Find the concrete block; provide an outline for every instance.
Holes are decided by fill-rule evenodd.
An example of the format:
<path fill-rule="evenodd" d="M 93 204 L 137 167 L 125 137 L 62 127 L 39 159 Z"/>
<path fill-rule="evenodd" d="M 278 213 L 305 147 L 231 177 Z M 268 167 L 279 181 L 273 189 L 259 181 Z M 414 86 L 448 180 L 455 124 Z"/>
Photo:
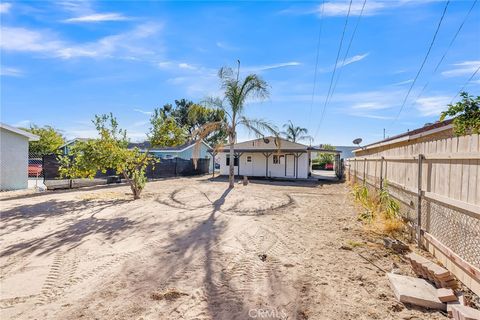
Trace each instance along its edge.
<path fill-rule="evenodd" d="M 480 310 L 474 309 L 470 307 L 461 305 L 456 305 L 452 307 L 452 313 L 455 320 L 480 320 Z"/>
<path fill-rule="evenodd" d="M 453 290 L 451 289 L 443 288 L 439 288 L 441 289 L 437 289 L 437 296 L 441 302 L 449 302 L 458 301 L 458 299 Z"/>
<path fill-rule="evenodd" d="M 441 301 L 437 296 L 437 289 L 428 282 L 422 279 L 405 276 L 390 273 L 386 273 L 396 298 L 403 303 L 408 303 L 432 309 L 446 310 L 446 304 Z"/>
<path fill-rule="evenodd" d="M 447 309 L 448 315 L 449 317 L 453 317 L 453 306 L 464 305 L 466 305 L 465 302 L 464 296 L 462 292 L 457 292 L 457 294 L 456 295 L 458 300 L 456 301 L 451 302 L 447 302 Z"/>

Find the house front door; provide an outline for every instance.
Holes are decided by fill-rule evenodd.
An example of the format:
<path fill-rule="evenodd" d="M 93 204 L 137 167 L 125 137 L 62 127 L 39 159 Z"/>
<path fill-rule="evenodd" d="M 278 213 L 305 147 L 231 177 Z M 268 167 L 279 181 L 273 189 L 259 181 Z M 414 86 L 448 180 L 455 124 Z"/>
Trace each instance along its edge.
<path fill-rule="evenodd" d="M 295 159 L 294 155 L 288 154 L 286 155 L 285 156 L 285 176 L 288 177 L 294 177 L 295 175 Z"/>
<path fill-rule="evenodd" d="M 245 160 L 245 175 L 249 176 L 253 176 L 253 172 L 254 164 L 253 156 L 251 155 L 246 155 Z"/>

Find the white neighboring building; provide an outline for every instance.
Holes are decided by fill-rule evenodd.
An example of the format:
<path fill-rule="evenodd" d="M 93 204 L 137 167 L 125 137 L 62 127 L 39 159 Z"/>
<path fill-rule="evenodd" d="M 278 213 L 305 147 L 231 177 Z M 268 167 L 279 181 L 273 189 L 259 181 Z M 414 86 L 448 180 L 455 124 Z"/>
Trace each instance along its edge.
<path fill-rule="evenodd" d="M 298 143 L 291 142 L 282 138 L 268 137 L 252 140 L 234 144 L 235 160 L 234 159 L 235 168 L 235 175 L 254 177 L 289 178 L 292 179 L 307 179 L 311 172 L 310 149 L 308 146 Z M 229 175 L 229 146 L 225 144 L 224 148 L 218 151 L 218 157 L 220 164 L 220 175 Z"/>
<path fill-rule="evenodd" d="M 26 189 L 28 186 L 28 173 L 29 141 L 37 141 L 39 137 L 26 131 L 1 123 L 0 124 L 0 190 L 7 190 Z"/>

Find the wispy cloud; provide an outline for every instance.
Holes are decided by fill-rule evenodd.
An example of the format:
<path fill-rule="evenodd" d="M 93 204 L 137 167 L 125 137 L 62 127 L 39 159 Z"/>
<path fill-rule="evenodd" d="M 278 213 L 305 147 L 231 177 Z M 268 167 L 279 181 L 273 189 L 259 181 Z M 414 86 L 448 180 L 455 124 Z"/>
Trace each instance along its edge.
<path fill-rule="evenodd" d="M 296 61 L 292 61 L 290 62 L 280 63 L 267 65 L 257 66 L 249 66 L 242 68 L 242 71 L 247 72 L 255 72 L 264 71 L 288 67 L 297 66 L 301 65 L 301 63 Z"/>
<path fill-rule="evenodd" d="M 390 116 L 377 115 L 375 114 L 362 113 L 351 113 L 348 115 L 353 116 L 365 118 L 375 119 L 382 120 L 389 120 L 394 118 Z"/>
<path fill-rule="evenodd" d="M 216 41 L 216 46 L 221 49 L 231 51 L 237 50 L 239 49 L 225 42 L 219 41 L 217 43 Z"/>
<path fill-rule="evenodd" d="M 326 2 L 318 7 L 317 12 L 319 13 L 323 11 L 324 16 L 346 16 L 348 12 L 349 4 L 348 2 Z M 375 1 L 368 1 L 365 6 L 363 13 L 363 15 L 368 16 L 377 14 L 387 7 L 387 5 L 385 2 Z M 350 11 L 350 16 L 356 16 L 360 15 L 363 4 L 360 0 L 352 3 Z"/>
<path fill-rule="evenodd" d="M 131 30 L 124 33 L 103 37 L 96 41 L 85 43 L 71 43 L 61 39 L 53 33 L 48 30 L 32 30 L 24 28 L 7 27 L 1 26 L 2 39 L 0 46 L 3 50 L 26 52 L 34 52 L 41 53 L 48 56 L 66 59 L 82 57 L 115 57 L 119 58 L 124 57 L 134 58 L 137 56 L 152 54 L 153 52 L 144 48 L 144 43 L 139 42 L 157 33 L 162 27 L 156 24 L 147 23 L 138 26 Z"/>
<path fill-rule="evenodd" d="M 76 17 L 63 20 L 63 22 L 68 23 L 94 23 L 98 22 L 117 21 L 123 21 L 132 19 L 119 13 L 94 13 L 96 14 L 92 14 Z"/>
<path fill-rule="evenodd" d="M 465 61 L 458 63 L 452 65 L 456 67 L 455 68 L 445 71 L 444 70 L 441 74 L 446 77 L 453 77 L 469 75 L 473 74 L 480 66 L 480 60 L 474 60 L 472 61 Z"/>
<path fill-rule="evenodd" d="M 179 63 L 178 66 L 180 69 L 197 70 L 197 67 L 194 66 L 190 64 L 186 63 Z"/>
<path fill-rule="evenodd" d="M 11 3 L 0 3 L 0 14 L 8 13 L 10 10 L 12 6 Z"/>
<path fill-rule="evenodd" d="M 378 90 L 348 93 L 339 93 L 334 95 L 331 102 L 334 105 L 339 108 L 343 108 L 345 113 L 351 116 L 383 120 L 391 119 L 391 111 L 398 108 L 401 102 L 401 98 L 404 94 L 403 90 L 381 89 Z"/>
<path fill-rule="evenodd" d="M 22 70 L 15 68 L 10 67 L 0 66 L 0 76 L 7 76 L 20 77 L 24 75 L 24 73 Z"/>
<path fill-rule="evenodd" d="M 351 107 L 352 109 L 367 110 L 380 110 L 389 108 L 390 106 L 383 103 L 377 102 L 365 102 L 363 103 L 359 103 L 355 104 Z"/>
<path fill-rule="evenodd" d="M 409 80 L 402 81 L 395 83 L 391 84 L 394 86 L 399 86 L 411 83 L 412 81 L 413 83 L 413 79 L 407 79 Z"/>
<path fill-rule="evenodd" d="M 433 96 L 431 97 L 427 97 L 421 98 L 415 101 L 415 106 L 422 116 L 428 116 L 439 115 L 442 111 L 446 110 L 447 106 L 450 102 L 452 96 Z"/>
<path fill-rule="evenodd" d="M 370 53 L 366 53 L 361 55 L 356 55 L 352 57 L 346 59 L 340 63 L 338 64 L 345 66 L 362 60 L 368 56 L 369 54 Z"/>
<path fill-rule="evenodd" d="M 297 15 L 308 15 L 313 14 L 319 16 L 323 13 L 323 16 L 328 17 L 338 17 L 347 16 L 350 4 L 349 1 L 329 1 L 315 7 L 293 6 L 279 11 L 278 14 Z M 365 16 L 372 16 L 385 13 L 399 7 L 406 6 L 420 5 L 431 2 L 437 1 L 439 0 L 399 0 L 395 1 L 379 0 L 371 0 L 366 2 L 362 15 Z M 362 11 L 363 1 L 353 1 L 350 10 L 350 16 L 359 16 Z"/>
<path fill-rule="evenodd" d="M 90 14 L 94 13 L 93 8 L 92 10 L 91 2 L 87 0 L 82 1 L 70 0 L 62 0 L 55 3 L 62 9 L 68 12 L 74 13 L 78 15 L 83 15 Z"/>
<path fill-rule="evenodd" d="M 136 108 L 132 110 L 140 113 L 141 113 L 145 115 L 151 115 L 154 113 L 151 111 L 145 111 L 141 109 Z"/>
<path fill-rule="evenodd" d="M 370 53 L 366 53 L 358 55 L 357 55 L 347 58 L 343 61 L 344 60 L 340 60 L 337 64 L 337 69 L 341 68 L 353 63 L 361 61 L 366 58 L 369 54 Z M 333 71 L 335 67 L 334 63 L 333 65 L 330 66 L 326 68 L 320 68 L 319 72 L 326 73 Z"/>

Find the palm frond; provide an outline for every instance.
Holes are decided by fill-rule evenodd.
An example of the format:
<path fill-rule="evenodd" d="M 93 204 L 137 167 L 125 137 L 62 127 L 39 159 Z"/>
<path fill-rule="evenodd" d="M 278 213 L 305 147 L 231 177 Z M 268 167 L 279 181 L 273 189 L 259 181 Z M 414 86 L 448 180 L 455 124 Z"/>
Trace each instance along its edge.
<path fill-rule="evenodd" d="M 250 131 L 254 133 L 257 137 L 265 137 L 264 133 L 266 132 L 275 136 L 276 137 L 279 135 L 278 130 L 275 126 L 268 122 L 262 119 L 249 119 L 243 116 L 241 116 L 237 124 L 240 124 L 244 126 Z"/>
<path fill-rule="evenodd" d="M 196 169 L 197 165 L 197 161 L 200 156 L 200 148 L 202 143 L 207 136 L 211 133 L 215 131 L 219 130 L 226 125 L 225 122 L 221 121 L 216 121 L 218 122 L 211 122 L 207 123 L 194 131 L 191 136 L 194 141 L 195 141 L 193 149 L 193 156 L 194 166 Z"/>

